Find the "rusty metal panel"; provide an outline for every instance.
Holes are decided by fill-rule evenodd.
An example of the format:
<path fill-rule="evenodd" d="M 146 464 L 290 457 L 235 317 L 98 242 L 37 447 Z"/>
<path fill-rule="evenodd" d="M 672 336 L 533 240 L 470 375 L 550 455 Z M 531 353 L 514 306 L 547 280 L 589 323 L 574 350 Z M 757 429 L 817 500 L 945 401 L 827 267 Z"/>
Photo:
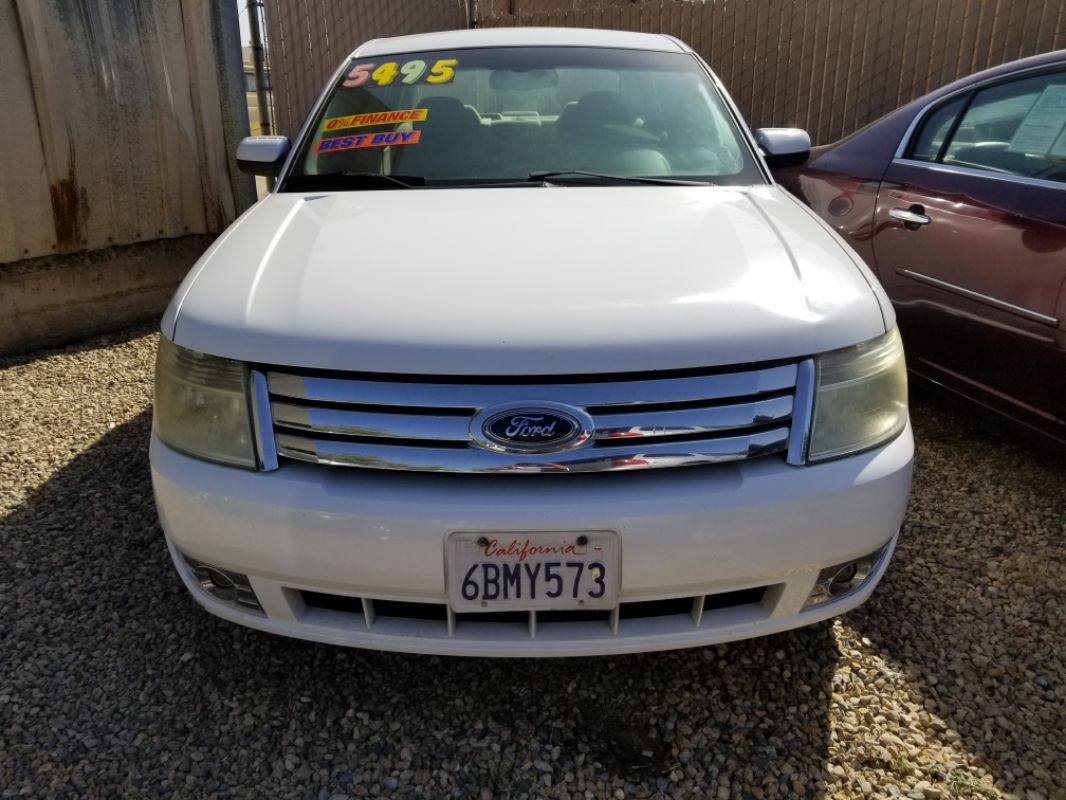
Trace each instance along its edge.
<path fill-rule="evenodd" d="M 0 115 L 0 169 L 5 189 L 0 200 L 0 263 L 39 256 L 222 230 L 235 216 L 235 186 L 229 168 L 227 136 L 224 129 L 213 13 L 210 0 L 9 0 L 0 4 L 0 101 L 5 112 Z"/>
<path fill-rule="evenodd" d="M 45 157 L 36 116 L 32 112 L 34 105 L 32 81 L 18 29 L 18 20 L 13 3 L 0 1 L 0 107 L 6 110 L 0 116 L 0 185 L 3 189 L 0 193 L 0 262 L 51 252 L 54 241 L 51 224 L 41 224 L 41 220 L 50 220 L 52 214 L 48 181 L 41 178 L 45 175 Z M 23 113 L 28 108 L 32 113 Z"/>

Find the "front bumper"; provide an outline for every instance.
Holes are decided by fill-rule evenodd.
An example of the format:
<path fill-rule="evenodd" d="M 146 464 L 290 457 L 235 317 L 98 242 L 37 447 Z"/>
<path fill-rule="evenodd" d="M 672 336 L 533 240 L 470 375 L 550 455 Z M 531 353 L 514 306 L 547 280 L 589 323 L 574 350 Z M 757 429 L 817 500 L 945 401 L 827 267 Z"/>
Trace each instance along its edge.
<path fill-rule="evenodd" d="M 151 459 L 157 506 L 175 564 L 194 597 L 210 611 L 226 619 L 270 632 L 337 644 L 399 651 L 482 656 L 574 656 L 680 648 L 758 636 L 806 625 L 846 611 L 866 600 L 887 566 L 909 493 L 913 445 L 910 428 L 883 448 L 835 462 L 796 468 L 774 457 L 708 467 L 597 475 L 469 476 L 399 473 L 287 463 L 278 471 L 258 473 L 211 464 L 181 455 L 152 438 Z M 457 530 L 537 531 L 552 530 L 615 530 L 622 540 L 621 608 L 659 608 L 645 601 L 714 597 L 756 598 L 751 602 L 709 608 L 701 614 L 675 613 L 678 602 L 662 604 L 665 613 L 580 621 L 560 620 L 537 624 L 464 620 L 448 613 L 444 573 L 445 537 Z M 821 569 L 872 553 L 887 548 L 866 583 L 843 598 L 803 610 Z M 219 601 L 202 589 L 182 555 L 246 575 L 263 609 L 262 614 Z M 327 608 L 308 600 L 322 597 L 370 599 L 371 605 L 332 603 Z M 373 613 L 374 602 L 381 608 L 425 608 L 433 614 Z"/>

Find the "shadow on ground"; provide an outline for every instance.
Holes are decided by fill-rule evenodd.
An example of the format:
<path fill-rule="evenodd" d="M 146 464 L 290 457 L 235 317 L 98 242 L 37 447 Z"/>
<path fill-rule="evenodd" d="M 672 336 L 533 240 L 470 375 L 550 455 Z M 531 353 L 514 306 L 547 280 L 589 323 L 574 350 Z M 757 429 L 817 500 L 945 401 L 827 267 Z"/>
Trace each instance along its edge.
<path fill-rule="evenodd" d="M 871 601 L 847 616 L 857 634 L 870 640 L 874 650 L 908 674 L 924 698 L 924 707 L 948 727 L 942 738 L 957 741 L 972 763 L 990 771 L 999 787 L 1024 796 L 1066 799 L 1066 635 L 1062 625 L 1066 603 L 1066 463 L 1061 452 L 1010 440 L 981 417 L 973 417 L 938 401 L 927 399 L 915 409 L 916 462 L 911 501 L 902 536 L 892 566 Z M 942 778 L 963 797 L 980 796 L 949 773 Z"/>
<path fill-rule="evenodd" d="M 495 798 L 537 793 L 559 797 L 570 772 L 569 791 L 588 788 L 597 796 L 692 796 L 731 785 L 735 797 L 794 795 L 821 793 L 829 738 L 830 685 L 838 653 L 829 623 L 771 638 L 706 649 L 601 659 L 496 661 L 433 658 L 348 650 L 271 637 L 214 619 L 193 603 L 172 568 L 154 512 L 147 460 L 150 412 L 116 427 L 58 471 L 2 521 L 0 536 L 0 653 L 0 787 L 69 796 L 210 796 L 329 797 L 332 793 L 407 795 L 467 797 L 487 788 Z"/>

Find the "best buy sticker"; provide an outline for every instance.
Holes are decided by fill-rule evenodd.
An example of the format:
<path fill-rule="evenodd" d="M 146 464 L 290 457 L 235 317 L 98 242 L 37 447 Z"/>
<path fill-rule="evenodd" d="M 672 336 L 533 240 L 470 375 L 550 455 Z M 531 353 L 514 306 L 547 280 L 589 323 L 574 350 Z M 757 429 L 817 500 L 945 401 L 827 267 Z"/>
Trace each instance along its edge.
<path fill-rule="evenodd" d="M 316 153 L 320 154 L 360 148 L 396 145 L 405 145 L 419 143 L 421 131 L 396 131 L 392 132 L 370 133 L 335 137 L 321 140 L 316 147 Z"/>

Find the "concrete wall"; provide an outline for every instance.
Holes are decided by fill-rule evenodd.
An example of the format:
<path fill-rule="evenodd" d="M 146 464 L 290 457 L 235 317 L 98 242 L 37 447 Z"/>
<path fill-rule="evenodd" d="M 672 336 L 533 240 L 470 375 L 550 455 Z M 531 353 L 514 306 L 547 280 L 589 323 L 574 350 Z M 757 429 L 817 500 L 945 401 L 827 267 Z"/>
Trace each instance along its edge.
<path fill-rule="evenodd" d="M 201 234 L 101 249 L 82 251 L 73 255 L 45 257 L 10 263 L 0 268 L 0 355 L 23 352 L 64 343 L 152 318 L 158 315 L 191 265 L 212 241 L 213 236 Z"/>
<path fill-rule="evenodd" d="M 0 237 L 0 355 L 70 340 L 159 313 L 173 289 L 201 251 L 254 199 L 254 182 L 237 171 L 231 155 L 247 128 L 236 5 L 208 0 L 0 0 Z"/>

